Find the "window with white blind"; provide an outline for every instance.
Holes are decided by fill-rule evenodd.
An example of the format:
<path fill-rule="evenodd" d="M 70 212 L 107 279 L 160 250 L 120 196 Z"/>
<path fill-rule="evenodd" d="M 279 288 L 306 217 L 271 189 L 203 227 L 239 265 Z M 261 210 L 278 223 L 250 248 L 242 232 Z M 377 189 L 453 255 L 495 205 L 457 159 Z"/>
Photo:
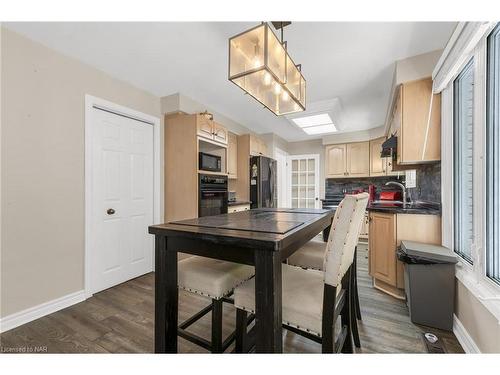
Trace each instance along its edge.
<path fill-rule="evenodd" d="M 474 93 L 474 63 L 472 59 L 464 68 L 455 80 L 453 85 L 454 101 L 453 131 L 454 135 L 453 151 L 454 167 L 454 250 L 467 261 L 472 263 L 472 256 L 471 251 L 473 240 L 473 121 Z"/>
<path fill-rule="evenodd" d="M 487 71 L 487 96 L 486 165 L 487 170 L 486 177 L 486 262 L 486 275 L 496 282 L 500 284 L 500 24 L 494 30 L 488 38 L 487 45 L 488 66 Z"/>

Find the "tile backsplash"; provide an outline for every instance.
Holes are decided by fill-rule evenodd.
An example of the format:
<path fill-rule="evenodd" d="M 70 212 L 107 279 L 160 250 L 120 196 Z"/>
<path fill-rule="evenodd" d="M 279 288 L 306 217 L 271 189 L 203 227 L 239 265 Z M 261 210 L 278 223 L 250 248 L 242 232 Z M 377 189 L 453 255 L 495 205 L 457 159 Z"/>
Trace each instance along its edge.
<path fill-rule="evenodd" d="M 411 188 L 407 189 L 408 194 L 412 200 L 416 200 L 436 203 L 441 203 L 441 167 L 440 163 L 435 163 L 431 164 L 425 164 L 421 165 L 416 168 L 416 188 Z M 368 186 L 372 184 L 376 187 L 377 196 L 384 190 L 394 190 L 398 188 L 391 186 L 384 186 L 388 181 L 397 181 L 404 184 L 405 174 L 403 171 L 401 176 L 384 176 L 376 177 L 354 178 L 325 179 L 325 196 L 341 194 L 355 190 L 362 189 L 368 191 Z"/>

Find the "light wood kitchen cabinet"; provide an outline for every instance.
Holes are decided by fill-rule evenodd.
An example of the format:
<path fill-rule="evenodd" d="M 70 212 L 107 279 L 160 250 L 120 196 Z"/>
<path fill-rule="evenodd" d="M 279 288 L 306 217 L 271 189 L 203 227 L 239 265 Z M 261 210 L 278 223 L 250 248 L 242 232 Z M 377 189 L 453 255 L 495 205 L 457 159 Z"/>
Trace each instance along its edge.
<path fill-rule="evenodd" d="M 339 144 L 326 146 L 325 151 L 325 158 L 326 178 L 362 177 L 369 176 L 369 161 L 370 157 L 369 142 L 356 142 L 358 143 Z"/>
<path fill-rule="evenodd" d="M 237 179 L 238 153 L 238 139 L 236 134 L 228 132 L 228 137 L 227 160 L 227 168 L 228 178 Z"/>
<path fill-rule="evenodd" d="M 346 156 L 347 166 L 346 170 L 349 177 L 364 177 L 369 175 L 369 160 L 370 156 L 369 147 L 369 142 L 360 142 L 356 143 L 348 143 L 346 146 Z"/>
<path fill-rule="evenodd" d="M 206 116 L 202 115 L 196 115 L 197 133 L 199 136 L 204 137 L 209 139 L 213 139 L 213 121 L 207 118 Z"/>
<path fill-rule="evenodd" d="M 325 153 L 326 178 L 331 178 L 346 177 L 346 144 L 340 144 L 338 145 L 332 145 L 326 146 Z"/>
<path fill-rule="evenodd" d="M 254 156 L 260 156 L 258 155 L 264 156 L 268 156 L 268 152 L 266 143 L 261 139 L 257 137 L 253 136 L 250 136 L 250 154 Z"/>
<path fill-rule="evenodd" d="M 238 176 L 234 183 L 234 189 L 239 200 L 245 201 L 249 200 L 250 184 L 250 156 L 256 156 L 260 155 L 269 157 L 266 143 L 258 137 L 248 134 L 247 134 L 237 136 L 237 170 Z"/>
<path fill-rule="evenodd" d="M 227 168 L 227 146 L 222 142 L 214 140 L 213 128 L 220 129 L 224 129 L 227 138 L 227 130 L 200 114 L 175 113 L 166 115 L 164 123 L 164 143 L 165 147 L 164 158 L 164 183 L 165 189 L 164 202 L 165 222 L 198 217 L 198 173 L 210 173 L 225 175 Z M 216 172 L 198 171 L 200 151 L 210 153 L 221 157 L 222 165 L 222 172 Z"/>
<path fill-rule="evenodd" d="M 228 132 L 226 128 L 212 120 L 201 114 L 196 115 L 197 135 L 206 139 L 215 141 L 222 144 L 227 144 L 228 140 Z"/>
<path fill-rule="evenodd" d="M 438 161 L 440 160 L 441 112 L 441 99 L 440 94 L 432 94 L 432 78 L 418 80 L 401 84 L 397 92 L 393 110 L 393 117 L 391 121 L 391 131 L 396 134 L 398 138 L 397 155 L 397 163 L 402 165 L 407 164 L 417 164 Z"/>
<path fill-rule="evenodd" d="M 387 158 L 382 158 L 381 155 L 382 145 L 386 138 L 382 137 L 370 141 L 370 176 L 382 176 L 386 175 L 387 171 Z"/>
<path fill-rule="evenodd" d="M 214 121 L 213 129 L 214 135 L 213 133 L 214 138 L 213 139 L 218 142 L 220 143 L 227 144 L 228 142 L 228 132 L 226 128 L 219 124 L 215 122 Z"/>
<path fill-rule="evenodd" d="M 397 260 L 396 251 L 403 240 L 422 242 L 432 244 L 441 244 L 441 219 L 439 215 L 385 213 L 371 211 L 369 215 L 369 274 L 374 278 L 374 287 L 383 291 L 397 298 L 404 299 L 405 295 L 404 290 L 404 264 Z"/>
<path fill-rule="evenodd" d="M 388 213 L 370 212 L 369 230 L 370 234 L 369 240 L 370 264 L 369 272 L 371 276 L 388 284 L 394 287 L 397 285 L 396 248 L 396 221 L 395 214 Z"/>

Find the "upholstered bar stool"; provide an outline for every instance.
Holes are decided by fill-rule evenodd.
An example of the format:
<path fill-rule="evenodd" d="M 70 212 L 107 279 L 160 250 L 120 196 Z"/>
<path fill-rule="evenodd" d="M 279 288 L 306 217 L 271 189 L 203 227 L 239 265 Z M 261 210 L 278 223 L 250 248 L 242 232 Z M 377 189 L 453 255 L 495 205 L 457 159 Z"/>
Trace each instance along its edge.
<path fill-rule="evenodd" d="M 368 199 L 368 194 L 362 194 L 346 196 L 337 209 L 332 224 L 331 232 L 324 253 L 324 271 L 311 270 L 285 264 L 282 265 L 282 311 L 283 327 L 321 344 L 323 353 L 343 352 L 348 353 L 353 353 L 351 326 L 352 322 L 350 297 L 352 280 L 351 273 L 355 249 Z M 255 312 L 255 279 L 250 279 L 236 288 L 234 292 L 234 303 L 237 308 L 236 351 L 241 353 L 247 346 L 245 342 L 248 337 L 246 321 L 246 314 Z M 336 340 L 335 324 L 339 316 L 341 317 L 341 330 Z"/>
<path fill-rule="evenodd" d="M 214 353 L 223 353 L 235 338 L 234 332 L 223 341 L 222 334 L 223 302 L 231 302 L 227 297 L 231 295 L 235 287 L 249 279 L 254 275 L 254 267 L 197 256 L 195 256 L 181 260 L 178 264 L 178 288 L 210 298 L 212 303 L 179 325 L 177 335 Z M 211 340 L 210 342 L 205 339 L 185 330 L 205 315 L 211 311 L 212 313 L 212 321 Z"/>
<path fill-rule="evenodd" d="M 326 243 L 317 237 L 316 237 L 307 243 L 287 259 L 287 264 L 307 269 L 319 270 L 323 271 L 323 265 L 326 248 Z M 352 287 L 351 300 L 352 308 L 354 312 L 353 317 L 355 317 L 352 322 L 353 338 L 356 347 L 360 348 L 361 346 L 357 323 L 356 319 L 360 320 L 361 320 L 361 316 L 357 283 L 357 251 L 355 251 L 351 275 L 352 281 Z"/>

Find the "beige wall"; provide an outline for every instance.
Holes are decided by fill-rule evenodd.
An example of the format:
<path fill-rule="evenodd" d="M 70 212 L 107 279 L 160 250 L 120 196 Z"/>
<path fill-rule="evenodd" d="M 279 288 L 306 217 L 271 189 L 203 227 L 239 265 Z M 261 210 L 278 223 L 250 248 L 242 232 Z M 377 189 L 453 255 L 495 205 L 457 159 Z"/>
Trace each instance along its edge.
<path fill-rule="evenodd" d="M 432 72 L 442 54 L 443 50 L 440 49 L 401 60 L 396 61 L 396 84 L 400 84 L 406 82 L 429 77 L 432 75 Z"/>
<path fill-rule="evenodd" d="M 84 288 L 84 95 L 90 94 L 151 115 L 160 117 L 160 99 L 73 59 L 64 56 L 6 29 L 2 29 L 1 40 L 1 107 L 2 134 L 1 145 L 1 233 L 1 313 L 2 317 L 80 290 Z"/>
<path fill-rule="evenodd" d="M 469 289 L 456 278 L 456 293 L 455 314 L 465 329 L 482 353 L 500 353 L 500 322 L 469 290 Z"/>

